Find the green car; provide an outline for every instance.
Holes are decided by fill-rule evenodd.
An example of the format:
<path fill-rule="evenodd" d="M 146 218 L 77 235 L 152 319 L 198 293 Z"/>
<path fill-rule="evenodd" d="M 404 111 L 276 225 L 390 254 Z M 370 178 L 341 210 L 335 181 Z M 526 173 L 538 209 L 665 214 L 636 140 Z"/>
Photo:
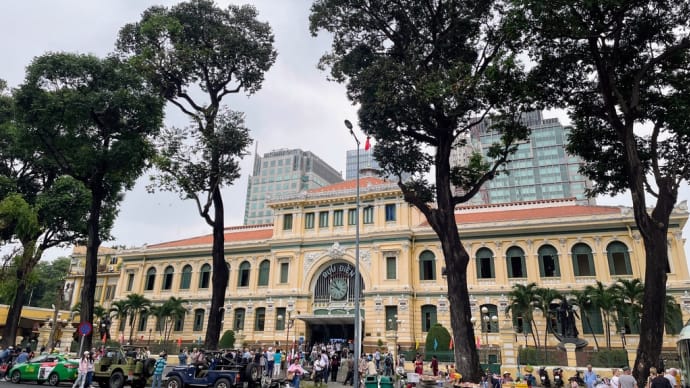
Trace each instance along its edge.
<path fill-rule="evenodd" d="M 24 363 L 20 363 L 13 366 L 8 373 L 8 375 L 13 383 L 18 383 L 22 381 L 36 381 L 39 385 L 47 381 L 52 386 L 57 386 L 60 382 L 67 381 L 73 381 L 77 378 L 79 361 L 77 360 L 68 359 L 65 355 L 55 354 L 42 354 Z"/>

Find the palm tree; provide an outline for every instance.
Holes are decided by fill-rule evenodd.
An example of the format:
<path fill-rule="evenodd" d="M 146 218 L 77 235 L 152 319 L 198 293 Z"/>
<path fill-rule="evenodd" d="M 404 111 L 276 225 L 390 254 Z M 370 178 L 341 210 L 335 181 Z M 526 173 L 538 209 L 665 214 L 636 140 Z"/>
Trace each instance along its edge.
<path fill-rule="evenodd" d="M 671 331 L 676 334 L 680 332 L 683 326 L 682 319 L 682 311 L 680 306 L 672 295 L 667 294 L 665 297 L 665 301 L 666 305 L 665 309 L 666 313 L 665 318 L 665 324 L 667 328 L 667 332 Z"/>
<path fill-rule="evenodd" d="M 543 312 L 545 320 L 544 343 L 544 349 L 546 353 L 548 333 L 553 332 L 553 328 L 551 326 L 551 318 L 553 314 L 551 310 L 551 304 L 556 300 L 565 300 L 562 294 L 557 290 L 549 288 L 535 288 L 536 302 L 534 307 L 539 309 Z"/>
<path fill-rule="evenodd" d="M 590 285 L 585 288 L 585 292 L 590 296 L 592 303 L 600 309 L 603 315 L 607 349 L 611 350 L 611 329 L 610 324 L 611 318 L 610 314 L 617 310 L 619 299 L 616 288 L 613 286 L 606 287 L 601 281 L 597 281 L 594 286 Z"/>
<path fill-rule="evenodd" d="M 134 330 L 135 326 L 137 322 L 137 317 L 142 315 L 144 313 L 148 312 L 149 308 L 151 305 L 151 301 L 142 295 L 140 294 L 129 294 L 125 300 L 127 307 L 126 309 L 130 319 L 130 330 L 129 341 L 131 344 L 133 340 Z"/>
<path fill-rule="evenodd" d="M 181 298 L 174 297 L 170 297 L 169 301 L 166 301 L 164 305 L 167 313 L 166 321 L 164 327 L 167 331 L 165 332 L 164 339 L 166 346 L 169 340 L 174 327 L 175 323 L 178 319 L 184 319 L 187 311 L 184 305 L 188 301 Z"/>
<path fill-rule="evenodd" d="M 126 321 L 128 314 L 128 309 L 127 300 L 119 300 L 111 303 L 111 306 L 109 312 L 111 318 L 117 318 L 119 325 L 119 332 L 123 333 L 125 327 Z M 124 333 L 122 336 L 124 337 Z"/>
<path fill-rule="evenodd" d="M 642 312 L 643 297 L 644 291 L 644 285 L 640 279 L 636 278 L 634 279 L 618 279 L 613 286 L 619 298 L 618 308 L 619 310 L 619 315 L 618 319 L 622 322 L 617 322 L 618 330 L 625 328 L 628 333 L 632 333 L 639 330 L 639 324 Z"/>
<path fill-rule="evenodd" d="M 583 324 L 583 328 L 585 324 L 586 324 L 594 340 L 596 348 L 599 349 L 599 345 L 597 337 L 593 329 L 589 315 L 589 311 L 594 305 L 589 294 L 588 294 L 583 290 L 577 290 L 571 291 L 567 302 L 579 306 L 580 310 L 580 319 Z"/>
<path fill-rule="evenodd" d="M 520 284 L 515 284 L 508 295 L 509 303 L 505 311 L 506 315 L 512 312 L 513 317 L 522 317 L 523 321 L 522 330 L 527 330 L 527 326 L 530 328 L 535 347 L 539 347 L 538 334 L 535 337 L 536 325 L 534 321 L 533 312 L 536 303 L 538 303 L 535 291 L 537 284 L 533 282 L 526 285 Z"/>

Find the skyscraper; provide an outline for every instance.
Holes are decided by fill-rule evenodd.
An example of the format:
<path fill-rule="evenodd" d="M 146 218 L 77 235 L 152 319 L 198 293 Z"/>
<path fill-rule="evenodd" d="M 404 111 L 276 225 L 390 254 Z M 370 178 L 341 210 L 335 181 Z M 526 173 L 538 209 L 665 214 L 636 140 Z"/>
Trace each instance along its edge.
<path fill-rule="evenodd" d="M 569 129 L 561 124 L 557 118 L 543 119 L 541 112 L 535 111 L 523 115 L 522 122 L 530 127 L 531 133 L 528 139 L 520 144 L 516 153 L 511 156 L 511 160 L 507 167 L 508 174 L 501 174 L 485 184 L 482 192 L 477 195 L 473 203 L 504 203 L 526 201 L 571 198 L 593 204 L 595 199 L 587 199 L 585 192 L 587 188 L 591 188 L 591 182 L 577 171 L 582 162 L 579 157 L 568 154 L 565 148 Z M 500 134 L 487 129 L 489 125 L 479 125 L 472 132 L 473 142 L 485 157 L 489 146 L 493 143 L 500 141 Z"/>
<path fill-rule="evenodd" d="M 282 149 L 272 151 L 261 156 L 255 155 L 253 171 L 248 182 L 244 220 L 245 225 L 273 223 L 273 211 L 266 204 L 266 200 L 272 196 L 297 193 L 343 181 L 341 174 L 336 170 L 310 151 L 305 151 L 298 149 Z"/>
<path fill-rule="evenodd" d="M 373 152 L 375 147 L 375 145 L 368 150 L 360 149 L 360 166 L 359 164 L 360 171 L 364 169 L 372 171 L 382 171 L 378 163 L 374 158 Z M 346 153 L 346 180 L 356 179 L 357 165 L 357 149 L 353 150 L 348 150 Z M 397 182 L 397 177 L 393 176 L 384 176 L 382 177 L 394 182 Z M 411 177 L 412 174 L 406 173 L 402 177 L 403 181 L 405 181 Z"/>

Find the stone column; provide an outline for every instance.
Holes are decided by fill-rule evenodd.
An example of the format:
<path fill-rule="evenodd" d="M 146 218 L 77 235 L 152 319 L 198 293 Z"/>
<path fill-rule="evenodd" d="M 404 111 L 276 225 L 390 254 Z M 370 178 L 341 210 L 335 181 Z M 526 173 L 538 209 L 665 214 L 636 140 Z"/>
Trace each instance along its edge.
<path fill-rule="evenodd" d="M 503 369 L 511 370 L 512 375 L 517 377 L 517 361 L 519 354 L 519 348 L 516 343 L 516 338 L 512 324 L 511 319 L 505 317 L 502 321 L 500 329 L 500 339 L 501 363 Z"/>
<path fill-rule="evenodd" d="M 43 346 L 47 346 L 49 339 L 51 331 L 52 330 L 50 325 L 48 321 L 45 321 L 43 325 L 39 328 L 38 345 L 37 345 L 39 349 Z M 50 351 L 50 348 L 45 350 Z"/>
<path fill-rule="evenodd" d="M 626 348 L 628 359 L 628 364 L 632 370 L 635 366 L 636 357 L 637 349 L 635 348 Z"/>
<path fill-rule="evenodd" d="M 565 343 L 564 346 L 566 350 L 568 367 L 576 368 L 577 366 L 576 352 L 576 348 L 575 344 L 571 343 Z"/>
<path fill-rule="evenodd" d="M 73 340 L 73 336 L 76 329 L 68 321 L 62 329 L 62 334 L 60 340 L 60 350 L 66 353 L 70 351 Z"/>

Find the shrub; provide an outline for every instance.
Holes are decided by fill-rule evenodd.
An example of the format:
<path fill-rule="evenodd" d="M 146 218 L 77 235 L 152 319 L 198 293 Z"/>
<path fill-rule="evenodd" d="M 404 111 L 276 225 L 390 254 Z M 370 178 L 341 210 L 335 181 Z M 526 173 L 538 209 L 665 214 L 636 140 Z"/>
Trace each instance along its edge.
<path fill-rule="evenodd" d="M 228 330 L 223 333 L 223 334 L 219 341 L 218 347 L 222 349 L 225 348 L 234 348 L 235 340 L 235 336 L 233 331 L 232 330 Z"/>
<path fill-rule="evenodd" d="M 449 350 L 451 336 L 447 329 L 440 324 L 436 323 L 430 327 L 426 337 L 425 350 L 427 352 L 432 352 L 436 351 L 440 352 Z"/>

